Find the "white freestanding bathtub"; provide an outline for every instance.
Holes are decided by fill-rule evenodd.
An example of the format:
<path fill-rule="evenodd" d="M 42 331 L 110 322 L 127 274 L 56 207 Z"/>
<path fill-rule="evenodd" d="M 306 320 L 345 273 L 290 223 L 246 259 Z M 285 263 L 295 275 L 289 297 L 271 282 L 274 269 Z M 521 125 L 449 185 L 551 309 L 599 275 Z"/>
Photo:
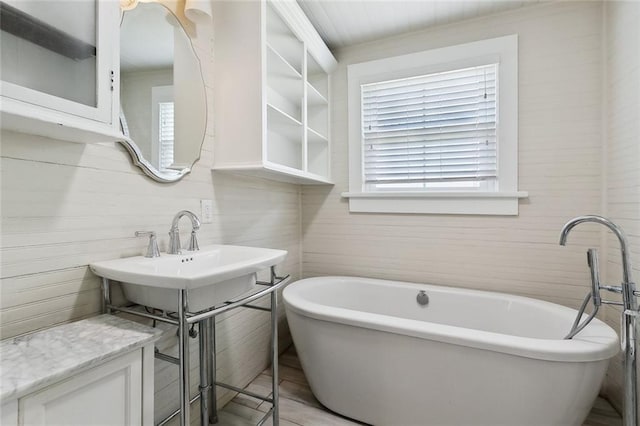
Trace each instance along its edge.
<path fill-rule="evenodd" d="M 374 425 L 404 426 L 479 425 L 536 426 L 581 425 L 597 396 L 610 358 L 618 352 L 618 338 L 613 329 L 596 319 L 571 340 L 562 340 L 575 320 L 576 310 L 543 301 L 503 294 L 428 285 L 350 277 L 323 277 L 299 280 L 283 290 L 287 317 L 302 366 L 314 394 L 323 405 L 340 414 Z M 427 294 L 429 301 L 424 307 L 416 301 L 420 289 Z"/>

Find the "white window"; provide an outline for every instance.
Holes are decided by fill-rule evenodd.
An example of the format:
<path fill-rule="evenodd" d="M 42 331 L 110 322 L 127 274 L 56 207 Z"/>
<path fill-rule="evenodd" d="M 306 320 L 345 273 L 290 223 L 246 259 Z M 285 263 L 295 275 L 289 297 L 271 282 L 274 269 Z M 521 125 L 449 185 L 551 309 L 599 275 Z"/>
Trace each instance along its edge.
<path fill-rule="evenodd" d="M 349 98 L 350 191 L 342 195 L 348 197 L 351 211 L 368 212 L 482 214 L 518 214 L 518 199 L 527 194 L 517 191 L 517 35 L 499 38 L 352 65 L 348 67 Z"/>

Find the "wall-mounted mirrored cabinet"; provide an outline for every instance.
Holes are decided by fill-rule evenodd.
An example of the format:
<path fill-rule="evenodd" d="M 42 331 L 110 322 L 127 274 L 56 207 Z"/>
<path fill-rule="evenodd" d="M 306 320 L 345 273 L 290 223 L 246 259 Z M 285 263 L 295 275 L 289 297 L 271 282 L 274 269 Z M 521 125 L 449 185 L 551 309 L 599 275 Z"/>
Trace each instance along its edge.
<path fill-rule="evenodd" d="M 160 182 L 174 182 L 187 174 L 199 157 L 205 133 L 207 114 L 205 88 L 200 63 L 188 35 L 173 12 L 159 3 L 138 2 L 135 9 L 120 11 L 120 2 L 93 0 L 64 0 L 52 2 L 34 2 L 19 0 L 0 1 L 1 58 L 0 65 L 0 109 L 3 129 L 68 141 L 88 143 L 118 141 L 126 147 L 133 160 L 147 175 Z"/>
<path fill-rule="evenodd" d="M 120 81 L 121 127 L 125 136 L 122 141 L 135 162 L 147 175 L 160 182 L 176 181 L 185 175 L 199 158 L 206 128 L 206 103 L 205 88 L 200 63 L 189 38 L 176 16 L 160 3 L 139 3 L 136 7 L 123 13 L 120 34 Z"/>
<path fill-rule="evenodd" d="M 116 140 L 120 134 L 117 124 L 117 95 L 113 89 L 117 86 L 118 64 L 117 51 L 119 8 L 118 2 L 108 2 L 95 0 L 42 2 L 15 0 L 0 1 L 0 79 L 0 109 L 3 129 L 11 130 L 77 142 L 99 142 Z"/>

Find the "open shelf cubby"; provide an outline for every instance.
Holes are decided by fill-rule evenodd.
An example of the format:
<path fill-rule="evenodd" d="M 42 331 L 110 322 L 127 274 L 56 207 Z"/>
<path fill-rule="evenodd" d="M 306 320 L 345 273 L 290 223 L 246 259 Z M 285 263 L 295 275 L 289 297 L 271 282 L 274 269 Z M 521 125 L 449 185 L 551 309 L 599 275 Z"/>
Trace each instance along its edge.
<path fill-rule="evenodd" d="M 266 16 L 267 31 L 266 40 L 267 44 L 293 68 L 301 75 L 303 71 L 304 45 L 295 35 L 274 9 L 268 1 L 266 7 Z"/>
<path fill-rule="evenodd" d="M 311 105 L 307 105 L 307 127 L 311 130 L 327 139 L 329 135 L 328 132 L 328 105 L 318 105 L 317 106 Z"/>
<path fill-rule="evenodd" d="M 328 82 L 328 75 L 313 57 L 313 56 L 307 53 L 307 81 L 309 85 L 313 87 L 319 96 L 326 102 L 328 98 L 329 89 Z"/>
<path fill-rule="evenodd" d="M 302 146 L 303 128 L 302 123 L 284 112 L 271 105 L 267 105 L 267 141 L 268 147 L 267 160 L 273 163 L 284 165 L 295 169 L 302 170 Z"/>
<path fill-rule="evenodd" d="M 269 47 L 267 49 L 267 102 L 301 122 L 302 120 L 302 105 L 304 96 L 303 89 L 304 89 L 302 76 L 281 57 Z"/>
<path fill-rule="evenodd" d="M 307 171 L 315 175 L 322 176 L 328 176 L 329 172 L 329 143 L 327 139 L 309 129 L 307 130 Z"/>

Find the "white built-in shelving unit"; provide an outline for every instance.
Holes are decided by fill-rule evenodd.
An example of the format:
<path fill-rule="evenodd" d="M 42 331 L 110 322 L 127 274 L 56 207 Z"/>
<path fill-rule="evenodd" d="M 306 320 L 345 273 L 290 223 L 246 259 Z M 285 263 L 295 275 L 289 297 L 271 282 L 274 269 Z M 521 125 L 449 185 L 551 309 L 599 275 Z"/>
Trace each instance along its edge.
<path fill-rule="evenodd" d="M 288 182 L 312 184 L 330 183 L 329 98 L 329 74 L 338 64 L 296 2 L 262 2 L 214 2 L 215 37 L 214 92 L 215 135 L 214 170 L 240 172 Z"/>

